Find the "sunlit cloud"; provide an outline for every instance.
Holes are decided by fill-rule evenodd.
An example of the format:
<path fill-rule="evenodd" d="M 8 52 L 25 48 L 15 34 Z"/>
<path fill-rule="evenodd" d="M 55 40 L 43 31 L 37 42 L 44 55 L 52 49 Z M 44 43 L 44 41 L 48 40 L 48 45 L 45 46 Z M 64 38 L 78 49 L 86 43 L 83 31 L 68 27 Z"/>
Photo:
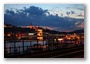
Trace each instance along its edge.
<path fill-rule="evenodd" d="M 82 22 L 81 24 L 76 27 L 80 28 L 84 28 L 84 23 Z"/>

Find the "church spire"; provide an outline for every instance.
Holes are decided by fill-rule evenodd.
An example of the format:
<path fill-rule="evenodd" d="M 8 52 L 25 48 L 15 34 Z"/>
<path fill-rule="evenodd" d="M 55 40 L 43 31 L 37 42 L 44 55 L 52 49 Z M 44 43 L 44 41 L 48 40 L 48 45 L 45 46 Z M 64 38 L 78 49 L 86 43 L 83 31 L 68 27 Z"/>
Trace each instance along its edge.
<path fill-rule="evenodd" d="M 32 25 L 32 21 L 30 24 L 30 28 L 31 30 L 33 26 Z"/>

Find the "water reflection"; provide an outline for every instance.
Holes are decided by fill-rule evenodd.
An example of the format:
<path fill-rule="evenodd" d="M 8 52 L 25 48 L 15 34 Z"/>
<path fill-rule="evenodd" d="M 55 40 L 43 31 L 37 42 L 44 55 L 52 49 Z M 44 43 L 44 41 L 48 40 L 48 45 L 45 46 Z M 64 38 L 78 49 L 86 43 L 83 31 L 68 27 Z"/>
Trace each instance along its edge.
<path fill-rule="evenodd" d="M 15 50 L 16 51 L 20 50 L 18 51 L 22 52 L 23 50 L 23 46 L 22 48 L 23 44 L 22 42 L 15 42 L 15 44 L 16 50 L 14 48 L 14 42 L 10 42 L 6 43 L 5 47 L 8 49 L 6 49 L 7 53 L 10 53 L 10 50 L 12 54 L 14 51 Z M 33 42 L 27 41 L 25 42 L 24 40 L 24 50 L 27 50 L 27 47 L 32 46 L 36 44 L 37 44 L 37 41 L 31 41 Z M 39 41 L 38 40 L 38 44 L 43 45 L 47 44 L 46 43 L 46 41 Z M 11 46 L 11 50 L 10 48 Z M 19 47 L 20 47 L 20 48 L 19 49 Z"/>

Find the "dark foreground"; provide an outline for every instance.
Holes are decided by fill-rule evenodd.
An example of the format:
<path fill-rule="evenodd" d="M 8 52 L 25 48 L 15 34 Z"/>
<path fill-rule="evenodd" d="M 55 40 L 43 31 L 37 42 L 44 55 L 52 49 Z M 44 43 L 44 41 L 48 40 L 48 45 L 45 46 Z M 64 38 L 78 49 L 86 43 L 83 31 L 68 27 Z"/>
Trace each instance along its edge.
<path fill-rule="evenodd" d="M 20 54 L 9 56 L 3 56 L 6 58 L 84 58 L 84 46 L 83 45 L 81 46 L 77 46 L 70 48 L 64 48 L 55 50 L 51 50 L 38 52 L 30 53 Z"/>

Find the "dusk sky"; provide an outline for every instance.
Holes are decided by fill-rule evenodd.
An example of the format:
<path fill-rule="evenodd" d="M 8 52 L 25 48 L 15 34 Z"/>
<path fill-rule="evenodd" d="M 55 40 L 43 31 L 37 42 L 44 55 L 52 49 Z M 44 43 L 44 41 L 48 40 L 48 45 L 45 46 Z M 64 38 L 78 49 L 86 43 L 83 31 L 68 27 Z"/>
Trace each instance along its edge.
<path fill-rule="evenodd" d="M 5 4 L 4 7 L 4 23 L 11 24 L 17 26 L 29 26 L 32 21 L 32 23 L 35 27 L 36 26 L 46 27 L 51 29 L 53 30 L 57 30 L 62 32 L 63 31 L 71 31 L 81 29 L 85 28 L 84 27 L 84 4 Z"/>

